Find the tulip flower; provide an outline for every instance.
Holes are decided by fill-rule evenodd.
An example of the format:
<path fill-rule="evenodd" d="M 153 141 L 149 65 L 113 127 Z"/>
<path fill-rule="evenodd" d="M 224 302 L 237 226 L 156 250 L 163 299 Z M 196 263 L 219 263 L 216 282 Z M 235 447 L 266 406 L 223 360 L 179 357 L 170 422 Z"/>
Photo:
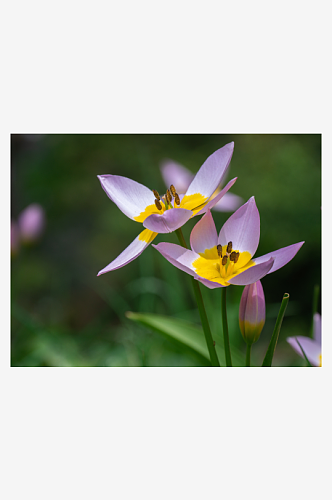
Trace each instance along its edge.
<path fill-rule="evenodd" d="M 161 165 L 161 173 L 165 183 L 168 187 L 172 182 L 176 186 L 178 194 L 185 193 L 188 187 L 194 178 L 194 174 L 177 162 L 170 160 L 165 160 Z M 243 202 L 242 198 L 232 193 L 226 193 L 221 200 L 214 205 L 213 210 L 224 212 L 235 211 Z M 212 199 L 220 192 L 220 188 L 218 187 L 213 194 L 211 198 Z"/>
<path fill-rule="evenodd" d="M 314 332 L 313 339 L 308 337 L 303 336 L 289 337 L 286 340 L 299 355 L 304 358 L 304 353 L 311 365 L 322 367 L 321 335 L 321 316 L 317 312 L 314 316 Z"/>
<path fill-rule="evenodd" d="M 260 234 L 260 216 L 253 196 L 229 218 L 222 228 L 218 236 L 210 209 L 193 228 L 190 238 L 191 250 L 169 243 L 161 243 L 153 246 L 170 262 L 176 267 L 191 275 L 209 288 L 227 287 L 232 284 L 237 285 L 249 285 L 259 280 L 266 275 L 279 269 L 289 262 L 296 254 L 304 242 L 297 243 L 280 249 L 257 258 L 253 258 L 258 246 Z"/>
<path fill-rule="evenodd" d="M 38 204 L 35 203 L 30 205 L 22 211 L 18 218 L 18 224 L 21 241 L 25 243 L 31 243 L 37 240 L 40 236 L 44 228 L 45 224 L 45 216 L 43 208 Z"/>
<path fill-rule="evenodd" d="M 245 286 L 241 298 L 239 312 L 239 324 L 242 335 L 246 343 L 250 345 L 258 340 L 265 323 L 265 300 L 263 288 L 261 283 L 258 279 L 258 281 L 249 285 Z"/>
<path fill-rule="evenodd" d="M 156 190 L 152 190 L 130 179 L 115 175 L 98 175 L 102 187 L 108 196 L 126 216 L 142 224 L 145 228 L 127 248 L 113 261 L 98 273 L 98 276 L 102 274 L 122 267 L 138 257 L 159 233 L 168 233 L 177 230 L 193 216 L 203 214 L 217 203 L 225 194 L 235 182 L 236 178 L 232 179 L 217 196 L 211 199 L 211 197 L 225 176 L 233 153 L 234 143 L 230 143 L 210 155 L 199 170 L 183 196 L 178 194 L 176 183 L 172 184 L 164 196 L 160 196 Z"/>

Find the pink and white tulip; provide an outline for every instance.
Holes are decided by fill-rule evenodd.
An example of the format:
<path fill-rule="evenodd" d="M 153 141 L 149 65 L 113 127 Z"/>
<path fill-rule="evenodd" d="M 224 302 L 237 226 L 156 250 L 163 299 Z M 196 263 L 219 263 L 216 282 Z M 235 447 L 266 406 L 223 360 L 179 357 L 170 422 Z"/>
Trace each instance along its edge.
<path fill-rule="evenodd" d="M 160 167 L 162 176 L 167 187 L 172 184 L 176 185 L 178 194 L 185 193 L 194 177 L 194 174 L 182 165 L 172 160 L 166 160 L 162 162 Z M 214 210 L 224 212 L 232 212 L 239 208 L 243 202 L 243 199 L 238 195 L 231 193 L 227 193 L 211 208 Z M 213 199 L 220 191 L 219 186 L 210 198 Z"/>
<path fill-rule="evenodd" d="M 209 288 L 217 288 L 232 285 L 249 285 L 259 280 L 267 274 L 274 272 L 289 262 L 296 254 L 304 242 L 297 243 L 257 258 L 253 258 L 258 246 L 260 234 L 260 216 L 253 196 L 229 218 L 221 229 L 218 237 L 210 209 L 193 229 L 190 238 L 191 250 L 169 243 L 161 243 L 153 246 L 170 262 L 176 267 L 191 275 Z"/>
<path fill-rule="evenodd" d="M 128 178 L 115 175 L 98 175 L 102 187 L 108 196 L 126 216 L 142 224 L 145 228 L 125 250 L 114 260 L 98 273 L 98 276 L 105 273 L 122 267 L 138 257 L 156 237 L 158 233 L 169 233 L 178 229 L 194 216 L 203 214 L 214 206 L 225 194 L 235 182 L 236 178 L 232 179 L 212 200 L 212 195 L 221 183 L 226 174 L 233 153 L 234 143 L 229 143 L 208 157 L 195 176 L 183 196 L 179 196 L 177 189 L 176 180 L 172 183 L 178 196 L 179 203 L 177 204 L 174 197 L 173 203 L 168 201 L 166 196 L 157 197 L 154 191 Z"/>
<path fill-rule="evenodd" d="M 311 365 L 318 367 L 322 366 L 322 360 L 321 337 L 321 316 L 317 312 L 314 316 L 314 330 L 313 339 L 308 337 L 302 336 L 288 337 L 286 340 L 299 355 L 304 358 L 303 351 Z"/>

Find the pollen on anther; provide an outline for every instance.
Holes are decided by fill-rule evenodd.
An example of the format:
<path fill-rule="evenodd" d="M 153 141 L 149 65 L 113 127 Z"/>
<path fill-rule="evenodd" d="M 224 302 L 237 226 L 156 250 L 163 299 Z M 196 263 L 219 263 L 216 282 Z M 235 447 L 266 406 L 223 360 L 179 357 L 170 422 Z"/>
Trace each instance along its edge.
<path fill-rule="evenodd" d="M 172 199 L 172 197 L 171 193 L 169 189 L 168 188 L 166 192 L 166 196 L 168 203 L 170 203 Z"/>
<path fill-rule="evenodd" d="M 180 199 L 178 193 L 175 193 L 174 197 L 175 203 L 176 205 L 180 205 L 181 201 L 180 203 Z"/>
<path fill-rule="evenodd" d="M 231 261 L 235 262 L 236 254 L 235 250 L 234 252 L 233 250 L 230 255 L 230 261 Z"/>
<path fill-rule="evenodd" d="M 170 189 L 171 192 L 173 196 L 174 198 L 176 194 L 176 190 L 173 184 L 172 186 L 171 184 Z"/>
<path fill-rule="evenodd" d="M 160 200 L 160 196 L 158 192 L 157 191 L 153 189 L 154 190 L 152 190 L 154 195 L 157 200 Z"/>
<path fill-rule="evenodd" d="M 155 203 L 156 207 L 158 210 L 162 210 L 162 206 L 159 200 L 157 199 L 155 199 Z"/>
<path fill-rule="evenodd" d="M 232 252 L 232 243 L 231 241 L 229 242 L 228 243 L 226 252 L 229 254 Z"/>
<path fill-rule="evenodd" d="M 217 247 L 218 256 L 221 257 L 222 257 L 222 245 L 218 244 Z"/>
<path fill-rule="evenodd" d="M 234 263 L 236 264 L 238 262 L 240 253 L 238 252 L 236 252 L 234 259 Z"/>
<path fill-rule="evenodd" d="M 227 263 L 227 258 L 228 260 L 227 255 L 224 255 L 222 259 L 222 264 L 224 267 Z"/>

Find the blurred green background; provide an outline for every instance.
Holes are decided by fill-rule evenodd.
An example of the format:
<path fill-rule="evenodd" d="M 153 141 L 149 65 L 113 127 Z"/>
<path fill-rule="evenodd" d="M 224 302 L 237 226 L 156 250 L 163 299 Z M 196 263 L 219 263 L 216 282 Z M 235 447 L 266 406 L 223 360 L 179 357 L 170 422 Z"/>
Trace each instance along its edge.
<path fill-rule="evenodd" d="M 97 273 L 123 251 L 138 234 L 142 226 L 126 217 L 106 196 L 97 178 L 97 174 L 114 174 L 126 176 L 160 192 L 165 190 L 159 167 L 161 160 L 170 158 L 182 164 L 195 173 L 209 155 L 227 143 L 234 141 L 235 147 L 227 180 L 239 177 L 231 191 L 242 197 L 245 203 L 254 194 L 261 218 L 261 235 L 256 257 L 302 240 L 306 242 L 293 260 L 282 269 L 262 279 L 267 306 L 267 320 L 260 339 L 252 348 L 252 364 L 258 366 L 262 363 L 284 292 L 291 295 L 272 366 L 306 366 L 286 342 L 286 336 L 310 335 L 314 285 L 321 285 L 321 135 L 218 135 L 144 135 L 11 135 L 11 216 L 15 221 L 22 210 L 31 203 L 41 203 L 46 213 L 46 227 L 39 243 L 21 248 L 11 261 L 11 366 L 206 366 L 208 362 L 188 348 L 126 318 L 126 311 L 157 313 L 188 320 L 200 325 L 189 277 L 172 266 L 150 246 L 135 261 L 120 269 L 98 277 Z M 231 286 L 228 293 L 228 310 L 231 344 L 245 354 L 245 345 L 238 326 L 238 308 L 243 287 Z M 220 291 L 201 287 L 212 331 L 221 331 Z M 218 231 L 231 214 L 213 211 L 213 215 Z M 188 242 L 191 229 L 199 219 L 195 217 L 184 226 L 183 232 Z M 154 242 L 167 241 L 177 243 L 176 234 L 159 235 Z"/>

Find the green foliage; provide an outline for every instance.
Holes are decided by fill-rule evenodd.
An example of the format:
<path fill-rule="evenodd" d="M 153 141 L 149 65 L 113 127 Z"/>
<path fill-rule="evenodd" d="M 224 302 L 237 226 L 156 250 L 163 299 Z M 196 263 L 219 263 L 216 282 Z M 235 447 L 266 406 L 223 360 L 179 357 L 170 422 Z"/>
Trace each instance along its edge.
<path fill-rule="evenodd" d="M 199 328 L 189 322 L 164 316 L 153 314 L 141 314 L 130 312 L 126 313 L 127 318 L 149 327 L 155 331 L 179 342 L 195 351 L 209 361 L 210 358 L 202 328 Z M 217 334 L 212 336 L 215 337 L 217 355 L 222 365 L 225 366 L 225 353 L 221 336 Z M 232 348 L 232 354 L 233 366 L 244 366 L 243 358 L 240 352 L 236 348 Z"/>

